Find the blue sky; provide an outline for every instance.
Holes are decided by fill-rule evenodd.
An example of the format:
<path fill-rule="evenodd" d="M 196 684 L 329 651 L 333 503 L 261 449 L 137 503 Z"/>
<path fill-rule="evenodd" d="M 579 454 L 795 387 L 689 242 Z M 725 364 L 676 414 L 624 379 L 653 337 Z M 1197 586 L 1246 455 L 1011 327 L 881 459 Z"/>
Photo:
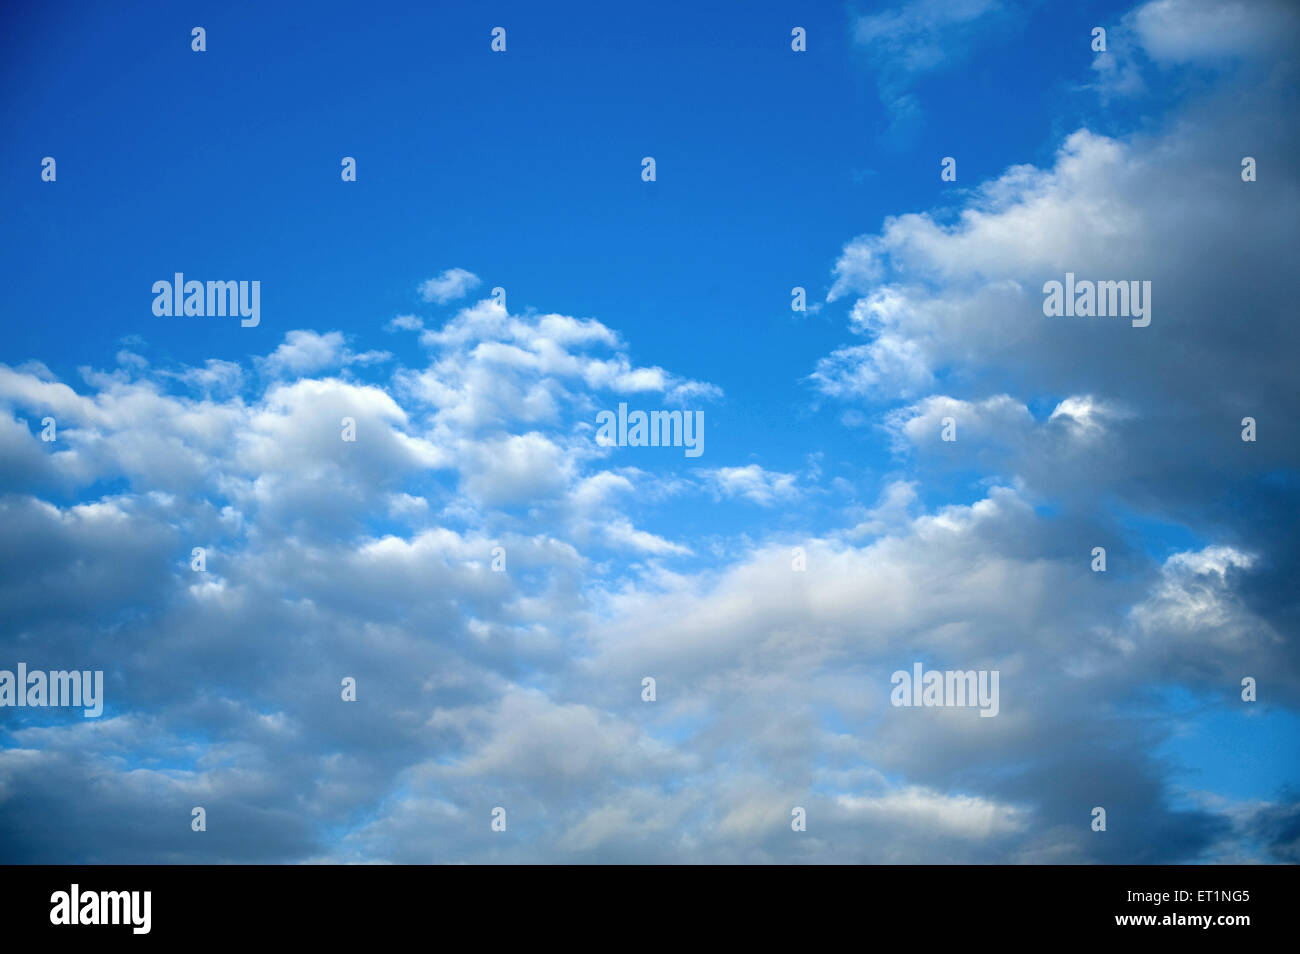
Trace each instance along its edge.
<path fill-rule="evenodd" d="M 6 267 L 0 385 L 2 615 L 0 667 L 104 668 L 107 712 L 96 724 L 62 710 L 0 709 L 0 859 L 19 861 L 1295 861 L 1297 754 L 1295 345 L 1286 253 L 1296 240 L 1295 13 L 1285 4 L 1166 0 L 1113 4 L 911 0 L 895 4 L 666 4 L 623 12 L 595 4 L 315 5 L 309 11 L 210 4 L 63 11 L 21 3 L 5 10 L 0 255 Z M 912 664 L 1002 671 L 1002 714 L 890 708 L 889 673 Z M 1064 274 L 1153 281 L 1153 322 L 1043 318 L 1040 286 Z M 154 316 L 150 286 L 180 270 L 190 279 L 260 281 L 261 323 Z M 705 452 L 595 445 L 595 413 L 618 406 L 704 410 Z M 423 284 L 460 268 L 474 277 L 461 294 L 430 301 Z M 207 804 L 212 828 L 191 832 L 190 807 Z M 211 550 L 202 578 L 188 568 L 193 545 Z M 808 832 L 790 831 L 792 805 L 809 807 Z M 337 438 L 343 414 L 359 421 L 355 445 Z M 487 828 L 496 805 L 511 812 L 507 834 Z M 1245 414 L 1261 421 L 1257 443 L 1238 437 Z M 1240 700 L 1242 677 L 1260 679 L 1259 702 Z M 338 698 L 341 677 L 358 678 L 358 702 Z M 1108 806 L 1110 829 L 1089 830 L 1094 805 Z M 791 287 L 807 288 L 808 312 L 791 312 Z M 492 546 L 505 548 L 508 572 L 487 569 Z M 357 182 L 340 181 L 341 157 L 356 157 Z M 1241 157 L 1258 159 L 1258 180 L 1241 181 Z M 957 158 L 957 182 L 940 180 L 942 157 Z M 1088 568 L 1097 545 L 1108 549 L 1106 574 Z M 791 51 L 792 27 L 807 29 L 807 52 Z M 506 27 L 507 51 L 490 50 L 492 27 Z M 936 437 L 951 415 L 958 441 Z"/>

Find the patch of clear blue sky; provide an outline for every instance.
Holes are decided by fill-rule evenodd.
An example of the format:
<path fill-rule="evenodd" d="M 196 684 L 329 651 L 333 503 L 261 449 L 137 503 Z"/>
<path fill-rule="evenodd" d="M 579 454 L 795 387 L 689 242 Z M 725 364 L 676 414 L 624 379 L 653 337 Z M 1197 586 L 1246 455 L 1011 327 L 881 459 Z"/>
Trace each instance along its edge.
<path fill-rule="evenodd" d="M 1268 704 L 1268 673 L 1253 673 L 1257 681 L 1257 702 L 1241 701 L 1240 687 L 1228 686 L 1223 694 L 1197 693 L 1180 686 L 1158 687 L 1151 698 L 1135 701 L 1135 711 L 1147 713 L 1169 728 L 1169 734 L 1157 751 L 1171 765 L 1170 783 L 1186 792 L 1209 791 L 1229 799 L 1283 799 L 1300 778 L 1300 748 L 1295 743 L 1300 734 L 1300 715 Z"/>

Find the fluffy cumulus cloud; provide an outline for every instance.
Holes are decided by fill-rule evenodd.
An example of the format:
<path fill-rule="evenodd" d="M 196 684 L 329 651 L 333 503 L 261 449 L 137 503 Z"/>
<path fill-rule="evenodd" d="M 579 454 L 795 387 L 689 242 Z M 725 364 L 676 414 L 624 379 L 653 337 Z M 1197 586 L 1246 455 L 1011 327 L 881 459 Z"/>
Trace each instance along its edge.
<path fill-rule="evenodd" d="M 1292 127 L 1271 122 L 1268 111 L 1240 112 L 1228 96 L 1160 133 L 1120 140 L 1080 128 L 1066 137 L 1051 167 L 1017 166 L 978 188 L 951 222 L 923 212 L 889 218 L 880 231 L 849 242 L 836 266 L 830 299 L 851 301 L 850 328 L 858 338 L 820 359 L 810 380 L 828 398 L 865 407 L 887 406 L 900 395 L 909 402 L 883 417 L 897 438 L 915 446 L 925 466 L 965 466 L 999 453 L 1003 469 L 1032 479 L 1038 490 L 1114 486 L 1134 502 L 1155 482 L 1173 510 L 1216 498 L 1211 488 L 1249 483 L 1278 468 L 1295 467 L 1298 437 L 1290 356 L 1300 347 L 1300 333 L 1292 319 L 1288 260 L 1300 204 L 1288 156 L 1297 145 Z M 1068 272 L 1080 281 L 1150 281 L 1151 325 L 1138 329 L 1126 318 L 1044 317 L 1044 283 L 1065 280 Z M 1268 182 L 1242 183 L 1239 152 L 1223 142 L 1251 142 L 1253 157 L 1274 167 Z M 1273 441 L 1243 445 L 1239 433 L 1245 417 L 1268 422 Z M 1078 467 L 1056 468 L 1040 451 L 1045 441 L 1078 460 Z M 959 440 L 942 447 L 939 422 L 955 419 Z M 1282 95 L 1268 88 L 1250 91 L 1256 98 Z M 1015 393 L 990 393 L 990 380 Z"/>
<path fill-rule="evenodd" d="M 0 764 L 0 823 L 6 858 L 17 860 L 290 860 L 329 853 L 319 826 L 342 825 L 384 801 L 408 775 L 455 787 L 495 774 L 521 744 L 544 773 L 551 751 L 596 773 L 617 750 L 631 772 L 639 755 L 665 750 L 635 722 L 526 686 L 544 672 L 558 678 L 588 600 L 583 581 L 594 560 L 680 557 L 689 547 L 639 527 L 621 503 L 653 490 L 659 478 L 633 467 L 607 469 L 613 455 L 593 440 L 595 410 L 628 393 L 720 396 L 716 388 L 631 363 L 619 338 L 599 322 L 556 315 L 514 316 L 482 301 L 422 337 L 428 363 L 377 373 L 390 356 L 353 351 L 339 332 L 296 331 L 247 366 L 157 367 L 134 357 L 110 373 L 85 369 L 79 382 L 60 382 L 42 364 L 0 367 L 4 451 L 4 653 L 36 666 L 103 668 L 108 706 L 99 722 L 27 718 L 10 725 Z M 188 814 L 194 804 L 226 816 L 243 834 L 209 838 L 199 852 L 153 825 L 160 812 Z M 28 834 L 35 806 L 67 831 L 67 842 Z M 91 820 L 66 793 L 110 789 Z M 343 707 L 339 683 L 349 675 L 361 686 L 354 709 Z M 510 738 L 517 718 L 535 720 L 537 740 Z M 549 747 L 547 728 L 572 727 L 564 752 Z M 113 845 L 93 832 L 140 832 Z M 40 439 L 46 417 L 57 422 L 53 442 Z M 589 729 L 606 743 L 583 756 Z M 421 768 L 428 761 L 459 766 L 445 774 Z M 202 573 L 191 567 L 195 546 L 204 549 Z"/>
<path fill-rule="evenodd" d="M 321 374 L 288 381 L 247 372 L 244 388 L 216 400 L 188 372 L 138 367 L 65 385 L 37 366 L 0 370 L 11 470 L 5 498 L 5 652 L 37 665 L 68 661 L 106 670 L 108 705 L 103 719 L 31 718 L 10 729 L 0 760 L 0 833 L 13 860 L 146 861 L 780 860 L 873 861 L 1184 859 L 1218 849 L 1239 830 L 1284 826 L 1281 806 L 1176 807 L 1149 753 L 1161 730 L 1141 719 L 1101 733 L 1118 697 L 1173 674 L 1203 693 L 1222 694 L 1246 664 L 1269 670 L 1283 692 L 1300 695 L 1300 680 L 1280 634 L 1240 590 L 1257 557 L 1225 544 L 1188 550 L 1103 586 L 1036 511 L 1031 487 L 997 484 L 975 503 L 925 508 L 909 481 L 890 485 L 864 520 L 836 532 L 741 542 L 729 558 L 692 572 L 671 562 L 694 557 L 693 547 L 632 523 L 633 503 L 693 492 L 635 467 L 614 468 L 591 434 L 591 410 L 622 395 L 621 378 L 590 370 L 612 364 L 638 376 L 619 339 L 601 324 L 558 316 L 509 315 L 485 301 L 423 335 L 427 366 L 394 368 L 387 383 Z M 889 416 L 901 455 L 916 453 L 938 416 L 958 417 L 963 441 L 998 445 L 987 466 L 1012 466 L 1045 439 L 1068 455 L 1121 418 L 1100 395 L 1070 395 L 1040 419 L 1003 393 L 977 400 L 932 395 Z M 943 667 L 999 670 L 1004 702 L 996 720 L 966 709 L 903 710 L 887 704 L 890 675 L 920 655 Z M 695 491 L 764 508 L 800 499 L 795 475 L 739 464 L 698 470 Z M 1108 805 L 1130 836 L 1091 841 L 1077 819 L 1079 798 Z M 484 818 L 499 805 L 526 847 L 493 840 Z M 184 837 L 192 805 L 221 820 L 202 843 Z M 322 342 L 341 355 L 338 338 L 290 334 L 271 356 Z M 57 442 L 43 444 L 31 422 L 48 412 L 62 422 Z M 793 805 L 816 820 L 803 841 L 786 838 Z M 655 369 L 659 390 L 717 393 Z M 342 677 L 357 679 L 357 702 L 340 701 Z M 50 823 L 39 837 L 22 821 L 38 810 Z M 191 546 L 207 548 L 205 572 L 190 569 Z M 642 701 L 646 677 L 655 679 L 656 704 Z M 355 422 L 356 441 L 342 440 L 343 418 Z"/>
<path fill-rule="evenodd" d="M 957 210 L 903 213 L 848 241 L 834 266 L 826 316 L 845 312 L 843 340 L 803 369 L 813 401 L 880 442 L 890 465 L 857 486 L 829 455 L 790 468 L 718 438 L 699 463 L 597 443 L 595 415 L 624 401 L 668 408 L 726 407 L 721 387 L 635 358 L 637 344 L 596 318 L 508 310 L 491 297 L 463 302 L 444 318 L 400 314 L 374 335 L 388 351 L 334 331 L 294 330 L 244 362 L 157 363 L 126 341 L 114 367 L 63 380 L 37 361 L 0 365 L 0 663 L 105 671 L 105 714 L 29 709 L 0 725 L 0 857 L 9 862 L 1086 862 L 1297 861 L 1295 795 L 1237 799 L 1172 770 L 1177 732 L 1158 700 L 1174 692 L 1225 718 L 1265 718 L 1300 706 L 1300 549 L 1293 532 L 1300 499 L 1291 272 L 1300 202 L 1283 64 L 1239 72 L 1159 127 L 1131 137 L 1077 128 L 1045 165 L 1015 165 L 968 192 Z M 1288 14 L 1266 3 L 1232 20 L 1171 14 L 1189 0 L 1155 0 L 1125 20 L 1148 52 L 1137 71 L 1203 58 L 1210 33 L 1258 61 Z M 932 68 L 939 50 L 1001 8 L 917 2 L 858 22 L 857 39 L 884 45 L 895 77 Z M 1042 286 L 1067 274 L 1152 282 L 1151 322 L 1044 316 Z M 926 668 L 999 673 L 998 710 L 891 705 L 894 673 Z M 481 284 L 454 268 L 419 286 L 425 303 L 448 304 Z M 1249 185 L 1239 177 L 1243 142 L 1268 173 Z M 1241 680 L 1258 679 L 1261 699 L 1243 715 Z M 207 809 L 208 832 L 191 838 L 191 807 Z M 509 837 L 490 830 L 493 808 L 506 809 Z M 1107 808 L 1107 832 L 1089 829 L 1091 807 Z M 1245 416 L 1257 420 L 1258 441 L 1240 440 Z M 356 701 L 341 700 L 343 678 L 356 679 Z"/>
<path fill-rule="evenodd" d="M 1298 348 L 1288 261 L 1300 218 L 1294 125 L 1276 121 L 1294 107 L 1294 68 L 1280 51 L 1294 49 L 1298 18 L 1288 6 L 1157 0 L 1132 10 L 1119 33 L 1137 91 L 1145 72 L 1177 66 L 1214 71 L 1218 82 L 1157 129 L 1122 137 L 1080 128 L 1066 136 L 1049 166 L 1017 165 L 971 190 L 957 210 L 900 214 L 844 246 L 828 300 L 847 303 L 849 328 L 857 338 L 821 358 L 808 381 L 856 422 L 875 421 L 912 478 L 891 485 L 857 528 L 858 538 L 891 537 L 908 522 L 923 537 L 1018 513 L 1016 540 L 985 532 L 984 571 L 994 572 L 1002 540 L 1032 565 L 1016 569 L 1018 610 L 1031 610 L 1037 573 L 1059 564 L 1062 540 L 1077 548 L 1070 562 L 1101 543 L 1120 556 L 1124 585 L 1100 590 L 1071 569 L 1049 585 L 1056 618 L 1035 621 L 1030 631 L 1058 634 L 1051 665 L 1068 677 L 1051 688 L 1076 709 L 1125 707 L 1150 686 L 1173 685 L 1239 708 L 1242 678 L 1266 671 L 1278 705 L 1294 708 L 1300 696 L 1295 636 L 1300 610 L 1291 584 L 1300 567 L 1294 536 L 1300 439 L 1295 416 L 1294 358 Z M 1161 857 L 1160 837 L 1185 838 L 1186 857 L 1244 858 L 1221 846 L 1295 810 L 1283 790 L 1266 810 L 1199 797 L 1181 818 L 1148 816 L 1153 841 L 1128 847 L 1134 859 Z M 1067 272 L 1082 280 L 1151 281 L 1151 324 L 1138 328 L 1126 318 L 1048 317 L 1043 307 L 1048 281 L 1064 281 Z M 1110 753 L 1070 751 L 1061 781 L 1001 792 L 1076 788 L 1081 768 L 1112 757 L 1127 763 L 1109 797 L 1135 807 L 1168 781 L 1134 749 L 1112 746 Z M 954 486 L 973 479 L 1003 486 L 969 508 L 914 518 L 918 486 Z M 1085 736 L 1042 711 L 1033 717 L 1069 750 Z M 1276 429 L 1267 446 L 1242 439 L 1247 417 Z M 1270 181 L 1243 181 L 1244 155 L 1271 165 Z M 1012 639 L 1018 659 L 1029 663 L 1039 643 L 1024 632 Z M 1098 846 L 1027 848 L 1042 861 Z M 940 564 L 929 571 L 940 594 L 947 593 L 954 577 Z M 1264 856 L 1283 861 L 1290 850 L 1282 836 Z M 1084 616 L 1072 618 L 1066 605 L 1073 599 L 1089 600 Z M 972 631 L 970 610 L 962 610 L 953 634 Z M 999 638 L 989 632 L 977 645 L 988 652 Z M 1050 815 L 1050 798 L 1042 797 L 1035 810 Z M 1161 731 L 1133 723 L 1136 734 Z"/>

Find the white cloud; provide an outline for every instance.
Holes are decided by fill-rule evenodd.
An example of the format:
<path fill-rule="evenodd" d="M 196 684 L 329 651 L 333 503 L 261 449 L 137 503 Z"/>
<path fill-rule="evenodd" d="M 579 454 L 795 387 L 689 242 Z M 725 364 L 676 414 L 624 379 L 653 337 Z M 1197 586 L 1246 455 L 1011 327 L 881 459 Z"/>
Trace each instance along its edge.
<path fill-rule="evenodd" d="M 1300 31 L 1300 12 L 1294 4 L 1278 0 L 1153 0 L 1140 6 L 1126 16 L 1146 52 L 1158 63 L 1181 63 L 1200 60 L 1216 60 L 1236 56 L 1249 56 L 1283 48 L 1294 41 Z"/>
<path fill-rule="evenodd" d="M 674 555 L 689 555 L 693 552 L 689 547 L 674 543 L 656 535 L 637 529 L 625 520 L 614 520 L 604 525 L 603 531 L 605 539 L 615 548 L 647 553 L 659 556 Z"/>
<path fill-rule="evenodd" d="M 419 290 L 424 301 L 443 304 L 462 297 L 482 283 L 478 277 L 465 269 L 457 268 L 450 268 L 437 277 L 429 279 L 422 283 Z"/>
<path fill-rule="evenodd" d="M 416 331 L 420 331 L 424 328 L 423 321 L 416 316 L 407 314 L 396 316 L 387 323 L 386 330 L 393 331 L 399 330 Z"/>
<path fill-rule="evenodd" d="M 539 432 L 530 432 L 491 440 L 463 443 L 458 450 L 457 459 L 463 479 L 465 492 L 489 506 L 504 506 L 556 497 L 565 491 L 574 475 L 576 462 L 561 446 Z"/>
<path fill-rule="evenodd" d="M 344 336 L 338 331 L 322 334 L 309 330 L 292 330 L 287 333 L 284 341 L 266 358 L 258 359 L 257 364 L 262 372 L 271 376 L 299 376 L 355 364 L 368 365 L 384 361 L 391 357 L 387 352 L 372 351 L 356 354 L 346 347 Z"/>
<path fill-rule="evenodd" d="M 769 471 L 754 463 L 746 466 L 717 468 L 706 471 L 704 476 L 709 486 L 721 496 L 730 498 L 739 497 L 764 506 L 770 506 L 779 501 L 787 501 L 799 496 L 794 474 Z"/>
<path fill-rule="evenodd" d="M 962 838 L 980 839 L 1007 835 L 1023 831 L 1026 826 L 1025 814 L 1014 806 L 1001 804 L 985 798 L 960 795 L 948 795 L 914 786 L 875 797 L 841 796 L 836 801 L 851 813 L 877 818 L 881 823 L 901 824 L 911 828 L 939 829 Z"/>

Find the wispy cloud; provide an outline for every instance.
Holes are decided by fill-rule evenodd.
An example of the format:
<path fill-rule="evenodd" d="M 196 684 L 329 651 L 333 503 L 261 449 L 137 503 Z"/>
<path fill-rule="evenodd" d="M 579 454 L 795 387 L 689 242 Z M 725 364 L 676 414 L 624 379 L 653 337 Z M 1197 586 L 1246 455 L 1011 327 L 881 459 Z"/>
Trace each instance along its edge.
<path fill-rule="evenodd" d="M 463 268 L 449 268 L 437 277 L 426 280 L 421 285 L 419 291 L 424 301 L 442 304 L 464 297 L 467 293 L 481 284 L 479 277 Z"/>

